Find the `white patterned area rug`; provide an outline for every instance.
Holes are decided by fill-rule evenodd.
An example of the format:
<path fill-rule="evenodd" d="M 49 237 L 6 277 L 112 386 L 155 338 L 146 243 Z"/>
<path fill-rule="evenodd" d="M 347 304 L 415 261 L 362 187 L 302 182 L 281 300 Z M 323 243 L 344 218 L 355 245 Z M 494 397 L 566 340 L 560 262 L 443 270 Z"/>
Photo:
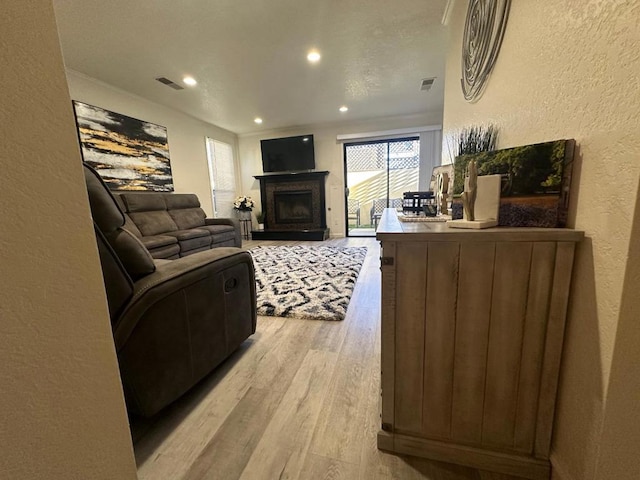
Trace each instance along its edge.
<path fill-rule="evenodd" d="M 250 252 L 254 260 L 256 275 L 258 315 L 324 320 L 340 320 L 344 319 L 357 278 L 367 252 L 367 247 L 339 247 L 321 246 L 317 247 L 299 246 L 266 246 L 253 248 Z"/>

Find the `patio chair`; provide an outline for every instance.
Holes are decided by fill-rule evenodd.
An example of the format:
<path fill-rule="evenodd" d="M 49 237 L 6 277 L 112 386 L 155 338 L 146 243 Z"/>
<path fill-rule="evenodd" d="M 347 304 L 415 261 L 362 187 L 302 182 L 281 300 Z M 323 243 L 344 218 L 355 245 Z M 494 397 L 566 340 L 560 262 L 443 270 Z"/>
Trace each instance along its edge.
<path fill-rule="evenodd" d="M 393 198 L 395 199 L 391 199 L 390 202 L 389 207 L 400 211 L 401 209 L 402 211 L 403 203 L 403 199 L 401 198 Z"/>
<path fill-rule="evenodd" d="M 387 206 L 387 201 L 386 197 L 381 199 L 374 199 L 372 205 L 370 212 L 371 223 L 374 229 L 377 228 L 377 224 L 382 215 L 382 213 Z M 402 209 L 403 202 L 404 201 L 400 198 L 389 199 L 389 208 Z"/>
<path fill-rule="evenodd" d="M 348 224 L 352 226 L 352 219 L 355 223 L 355 226 L 358 227 L 360 226 L 360 201 L 357 199 L 347 198 L 347 214 Z"/>

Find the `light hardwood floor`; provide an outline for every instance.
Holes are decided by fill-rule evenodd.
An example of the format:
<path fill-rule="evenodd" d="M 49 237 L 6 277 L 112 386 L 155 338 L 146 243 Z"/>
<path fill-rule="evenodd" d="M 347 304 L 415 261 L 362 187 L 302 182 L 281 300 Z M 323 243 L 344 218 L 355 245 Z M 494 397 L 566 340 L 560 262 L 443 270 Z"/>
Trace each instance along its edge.
<path fill-rule="evenodd" d="M 380 296 L 379 244 L 372 238 L 331 239 L 323 244 L 346 246 L 368 246 L 368 253 L 359 277 L 344 321 L 333 322 L 263 317 L 258 317 L 257 331 L 223 364 L 185 396 L 152 419 L 133 419 L 132 428 L 139 478 L 144 480 L 251 479 L 343 479 L 518 480 L 511 477 L 423 459 L 387 454 L 376 449 L 376 435 L 379 428 Z M 269 242 L 245 241 L 244 246 L 295 244 L 319 245 L 319 242 Z"/>

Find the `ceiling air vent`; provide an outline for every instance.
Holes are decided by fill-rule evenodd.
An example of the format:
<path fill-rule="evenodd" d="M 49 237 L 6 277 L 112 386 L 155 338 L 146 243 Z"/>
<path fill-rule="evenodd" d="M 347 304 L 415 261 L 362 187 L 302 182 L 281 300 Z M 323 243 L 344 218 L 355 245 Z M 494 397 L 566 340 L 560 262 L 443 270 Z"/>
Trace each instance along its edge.
<path fill-rule="evenodd" d="M 429 91 L 431 88 L 435 80 L 435 77 L 431 78 L 427 78 L 422 80 L 420 90 L 425 91 Z"/>
<path fill-rule="evenodd" d="M 176 90 L 182 90 L 185 88 L 177 84 L 169 79 L 164 77 L 159 77 L 155 79 L 163 84 L 168 86 Z"/>

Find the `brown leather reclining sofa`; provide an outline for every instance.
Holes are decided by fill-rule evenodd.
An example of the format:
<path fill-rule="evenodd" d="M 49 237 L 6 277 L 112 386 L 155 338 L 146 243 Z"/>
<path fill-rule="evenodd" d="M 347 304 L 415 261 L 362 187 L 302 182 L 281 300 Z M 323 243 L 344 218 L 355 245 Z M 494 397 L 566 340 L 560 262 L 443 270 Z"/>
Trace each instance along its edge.
<path fill-rule="evenodd" d="M 242 243 L 239 222 L 230 218 L 206 218 L 196 194 L 158 193 L 122 193 L 113 195 L 125 216 L 125 228 L 139 238 L 155 259 L 175 259 L 212 248 L 228 246 L 241 247 Z"/>
<path fill-rule="evenodd" d="M 250 252 L 236 247 L 209 248 L 174 260 L 154 260 L 139 238 L 125 228 L 125 215 L 96 171 L 85 164 L 85 176 L 104 281 L 116 350 L 128 411 L 150 417 L 183 394 L 238 348 L 256 330 L 256 299 L 254 267 Z"/>

